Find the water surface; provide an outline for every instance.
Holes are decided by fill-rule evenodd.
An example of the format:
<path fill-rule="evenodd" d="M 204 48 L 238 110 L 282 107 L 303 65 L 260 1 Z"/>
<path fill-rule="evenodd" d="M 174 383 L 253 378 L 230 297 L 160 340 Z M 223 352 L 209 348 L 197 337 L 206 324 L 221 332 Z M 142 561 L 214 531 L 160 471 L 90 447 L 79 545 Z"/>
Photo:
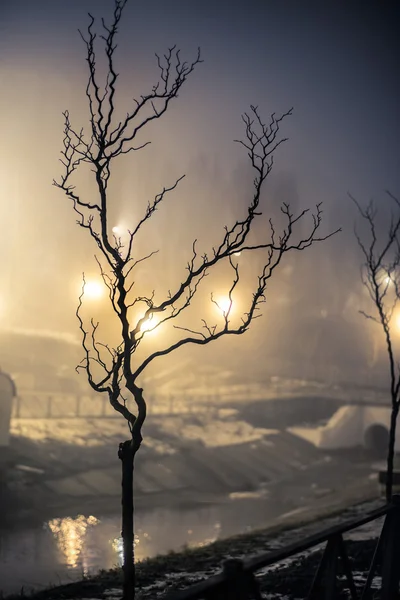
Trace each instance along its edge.
<path fill-rule="evenodd" d="M 27 591 L 81 579 L 82 575 L 86 575 L 121 564 L 120 516 L 76 515 L 44 522 L 41 526 L 16 530 L 0 531 L 0 589 L 5 594 L 18 592 L 23 588 Z M 273 508 L 265 498 L 231 498 L 217 505 L 202 505 L 198 508 L 185 509 L 165 508 L 138 511 L 136 517 L 136 558 L 141 559 L 181 548 L 186 544 L 192 546 L 204 545 L 217 539 L 261 527 L 283 509 Z"/>

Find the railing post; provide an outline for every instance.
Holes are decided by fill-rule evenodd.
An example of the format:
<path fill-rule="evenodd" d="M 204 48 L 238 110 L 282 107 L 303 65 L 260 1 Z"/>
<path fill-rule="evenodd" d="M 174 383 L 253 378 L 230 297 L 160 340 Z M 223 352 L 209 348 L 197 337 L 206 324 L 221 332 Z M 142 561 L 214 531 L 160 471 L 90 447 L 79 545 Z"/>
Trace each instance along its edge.
<path fill-rule="evenodd" d="M 340 536 L 339 545 L 339 553 L 341 557 L 344 572 L 347 582 L 350 594 L 351 600 L 358 600 L 358 593 L 355 585 L 350 563 L 349 560 L 345 544 L 342 536 Z"/>
<path fill-rule="evenodd" d="M 221 596 L 221 600 L 225 600 L 229 597 L 229 600 L 246 600 L 251 598 L 255 600 L 263 600 L 256 580 L 253 573 L 248 573 L 244 571 L 244 564 L 242 560 L 237 558 L 231 558 L 223 561 L 223 574 L 226 580 Z"/>
<path fill-rule="evenodd" d="M 339 550 L 342 539 L 341 534 L 336 534 L 331 537 L 328 540 L 324 551 L 307 599 L 310 600 L 334 600 L 336 597 L 336 583 L 338 560 Z"/>
<path fill-rule="evenodd" d="M 388 521 L 388 525 L 383 543 L 382 570 L 382 585 L 381 600 L 393 600 L 399 596 L 400 570 L 400 495 L 394 495 L 391 502 L 392 508 L 386 518 Z"/>
<path fill-rule="evenodd" d="M 376 545 L 365 584 L 362 592 L 360 600 L 369 600 L 371 590 L 371 586 L 375 573 L 378 559 L 380 559 L 382 554 L 382 549 L 384 541 L 386 537 L 388 527 L 390 524 L 386 516 L 379 538 Z"/>

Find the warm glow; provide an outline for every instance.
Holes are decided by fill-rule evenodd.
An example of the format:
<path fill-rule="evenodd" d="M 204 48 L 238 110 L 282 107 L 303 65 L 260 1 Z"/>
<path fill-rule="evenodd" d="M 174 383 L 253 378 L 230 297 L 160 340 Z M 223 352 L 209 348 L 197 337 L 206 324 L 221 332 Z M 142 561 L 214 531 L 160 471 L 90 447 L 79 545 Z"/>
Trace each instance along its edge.
<path fill-rule="evenodd" d="M 223 297 L 216 299 L 217 306 L 216 307 L 219 311 L 225 315 L 229 312 L 231 314 L 233 311 L 233 302 L 228 298 L 230 297 Z"/>
<path fill-rule="evenodd" d="M 117 235 L 121 235 L 122 231 L 122 230 L 121 226 L 117 225 L 112 228 L 112 230 L 113 234 Z"/>
<path fill-rule="evenodd" d="M 123 564 L 123 542 L 122 537 L 117 537 L 119 538 L 116 538 L 111 541 L 112 547 L 115 553 L 117 554 L 118 558 L 118 563 L 121 567 Z"/>
<path fill-rule="evenodd" d="M 396 329 L 400 330 L 400 315 L 398 312 L 398 314 L 394 316 L 394 320 L 396 328 Z"/>
<path fill-rule="evenodd" d="M 84 285 L 84 294 L 87 298 L 92 299 L 98 299 L 102 297 L 104 293 L 104 287 L 100 282 L 94 281 L 87 281 Z"/>
<path fill-rule="evenodd" d="M 140 328 L 141 333 L 153 333 L 156 331 L 154 331 L 159 321 L 153 314 L 150 314 L 150 315 L 142 324 Z"/>
<path fill-rule="evenodd" d="M 239 257 L 241 255 L 241 251 L 237 252 L 236 251 L 233 255 L 237 257 Z"/>
<path fill-rule="evenodd" d="M 114 551 L 117 555 L 118 559 L 118 563 L 121 567 L 123 564 L 123 542 L 122 537 L 118 537 L 111 540 L 111 544 Z M 140 541 L 139 536 L 135 534 L 134 539 L 135 558 L 139 560 L 145 556 L 142 557 L 140 552 L 138 548 Z M 144 534 L 144 537 L 147 537 L 147 534 Z"/>
<path fill-rule="evenodd" d="M 80 514 L 76 519 L 69 517 L 61 519 L 54 519 L 49 522 L 49 527 L 57 540 L 57 544 L 65 556 L 67 565 L 73 569 L 78 566 L 84 543 L 84 539 L 88 526 L 96 525 L 98 521 L 95 517 L 91 516 L 87 518 Z"/>

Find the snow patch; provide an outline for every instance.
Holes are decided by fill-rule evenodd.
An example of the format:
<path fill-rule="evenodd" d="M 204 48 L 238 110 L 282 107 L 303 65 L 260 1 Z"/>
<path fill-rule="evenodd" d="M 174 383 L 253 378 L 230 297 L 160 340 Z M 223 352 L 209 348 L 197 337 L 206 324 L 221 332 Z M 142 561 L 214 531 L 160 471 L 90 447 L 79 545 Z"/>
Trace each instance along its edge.
<path fill-rule="evenodd" d="M 87 447 L 104 445 L 127 434 L 127 427 L 124 419 L 116 418 L 102 419 L 85 417 L 73 419 L 12 419 L 10 430 L 11 435 L 18 437 L 24 437 L 37 442 L 43 442 L 53 440 L 64 443 Z M 162 433 L 182 439 L 201 442 L 208 447 L 214 447 L 241 444 L 248 442 L 254 442 L 279 433 L 278 430 L 253 427 L 249 423 L 234 419 L 231 411 L 226 411 L 225 418 L 215 418 L 205 415 L 197 415 L 166 416 L 155 421 Z M 176 451 L 170 443 L 144 435 L 143 444 L 160 454 L 172 454 Z"/>
<path fill-rule="evenodd" d="M 166 416 L 157 423 L 161 431 L 170 434 L 179 434 L 180 439 L 185 439 L 193 441 L 199 441 L 207 447 L 213 447 L 233 445 L 256 441 L 262 439 L 268 435 L 279 434 L 278 430 L 272 429 L 267 429 L 254 427 L 245 421 L 235 420 L 231 418 L 224 419 L 218 418 L 214 418 L 204 415 L 193 417 L 193 415 L 183 415 L 178 417 L 174 416 Z"/>
<path fill-rule="evenodd" d="M 105 597 L 110 598 L 110 600 L 113 598 L 118 598 L 118 600 L 120 600 L 122 592 L 122 589 L 120 588 L 111 588 L 109 589 L 104 591 L 103 594 Z"/>
<path fill-rule="evenodd" d="M 268 491 L 264 489 L 262 489 L 255 491 L 251 491 L 233 492 L 229 494 L 229 498 L 233 500 L 238 499 L 255 499 L 264 498 L 269 495 Z"/>

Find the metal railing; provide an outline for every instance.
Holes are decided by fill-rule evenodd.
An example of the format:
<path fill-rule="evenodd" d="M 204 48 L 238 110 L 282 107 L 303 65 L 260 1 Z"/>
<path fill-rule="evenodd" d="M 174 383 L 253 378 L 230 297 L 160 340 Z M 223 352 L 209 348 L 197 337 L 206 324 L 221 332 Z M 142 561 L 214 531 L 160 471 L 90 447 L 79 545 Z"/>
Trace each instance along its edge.
<path fill-rule="evenodd" d="M 69 393 L 23 392 L 13 400 L 12 419 L 65 419 L 88 418 L 120 418 L 120 416 L 111 405 L 106 395 L 96 396 Z M 205 400 L 197 396 L 190 396 L 182 397 L 170 395 L 157 394 L 148 396 L 148 414 L 178 414 L 194 412 L 206 412 L 212 414 L 218 411 L 218 403 L 213 396 Z"/>
<path fill-rule="evenodd" d="M 79 418 L 85 417 L 94 418 L 105 418 L 120 417 L 112 407 L 106 395 L 93 395 L 76 392 L 33 391 L 21 390 L 13 402 L 12 417 L 18 419 L 22 418 L 26 419 Z M 151 391 L 146 394 L 149 414 L 181 414 L 193 412 L 200 412 L 213 413 L 226 407 L 231 408 L 237 398 L 234 394 L 230 394 L 228 404 L 224 400 L 224 394 L 217 392 L 210 394 L 201 394 L 190 391 L 183 393 L 170 393 L 163 391 Z M 385 407 L 384 403 L 377 400 L 363 400 L 358 398 L 350 400 L 343 398 L 341 403 L 367 407 L 373 406 Z M 254 396 L 242 390 L 241 399 L 245 398 L 249 401 L 254 400 Z"/>
<path fill-rule="evenodd" d="M 367 600 L 371 598 L 371 585 L 377 568 L 378 560 L 381 561 L 380 575 L 382 580 L 379 600 L 394 600 L 399 598 L 400 566 L 400 496 L 394 496 L 391 503 L 368 513 L 364 516 L 329 528 L 279 550 L 269 552 L 245 559 L 229 559 L 225 561 L 221 572 L 207 579 L 182 590 L 172 592 L 166 596 L 166 600 L 261 600 L 262 596 L 256 574 L 259 571 L 325 543 L 325 547 L 306 600 L 334 600 L 338 597 L 338 567 L 340 558 L 350 600 Z M 343 534 L 344 534 L 382 517 L 386 517 L 373 554 L 365 582 L 361 590 L 357 590 Z"/>

